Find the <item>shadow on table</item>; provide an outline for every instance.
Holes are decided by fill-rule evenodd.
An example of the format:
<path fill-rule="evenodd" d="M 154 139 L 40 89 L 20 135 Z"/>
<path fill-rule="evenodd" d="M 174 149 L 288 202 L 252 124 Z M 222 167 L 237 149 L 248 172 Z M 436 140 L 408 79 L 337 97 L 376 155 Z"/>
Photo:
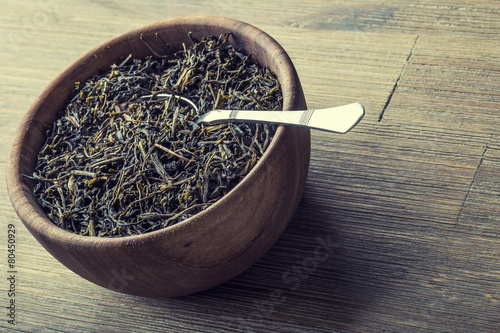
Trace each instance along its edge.
<path fill-rule="evenodd" d="M 192 309 L 198 315 L 213 316 L 226 328 L 234 327 L 244 331 L 281 330 L 288 324 L 288 331 L 302 327 L 313 328 L 317 331 L 334 327 L 338 323 L 345 325 L 353 322 L 360 312 L 369 311 L 379 303 L 380 297 L 386 293 L 387 284 L 404 278 L 405 272 L 399 268 L 404 266 L 385 263 L 383 259 L 384 253 L 391 250 L 385 247 L 380 239 L 359 227 L 349 228 L 354 224 L 363 222 L 363 218 L 370 219 L 369 212 L 366 216 L 356 211 L 355 218 L 347 211 L 332 206 L 326 201 L 322 203 L 309 194 L 314 189 L 306 188 L 303 198 L 288 228 L 275 245 L 255 264 L 243 273 L 218 287 L 190 296 L 174 299 L 167 299 L 159 301 L 172 308 L 190 303 L 197 306 Z"/>

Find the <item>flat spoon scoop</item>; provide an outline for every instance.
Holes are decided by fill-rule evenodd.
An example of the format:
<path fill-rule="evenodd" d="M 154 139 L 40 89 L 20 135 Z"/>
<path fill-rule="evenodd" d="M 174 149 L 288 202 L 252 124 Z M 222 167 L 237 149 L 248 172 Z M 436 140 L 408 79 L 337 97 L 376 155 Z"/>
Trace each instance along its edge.
<path fill-rule="evenodd" d="M 196 122 L 202 124 L 216 124 L 228 122 L 270 123 L 304 127 L 337 133 L 344 134 L 348 132 L 360 122 L 364 115 L 365 111 L 362 103 L 353 103 L 347 105 L 329 108 L 298 111 L 269 111 L 247 110 L 220 110 L 216 109 L 208 112 L 198 118 Z M 162 97 L 175 98 L 190 105 L 198 112 L 196 105 L 193 102 L 186 98 L 169 94 L 144 95 L 142 99 Z"/>
<path fill-rule="evenodd" d="M 354 103 L 337 107 L 321 109 L 298 111 L 263 111 L 231 110 L 213 110 L 206 113 L 197 120 L 197 123 L 214 124 L 227 122 L 270 123 L 304 127 L 343 134 L 349 131 L 358 124 L 364 115 L 364 106 L 360 103 Z"/>

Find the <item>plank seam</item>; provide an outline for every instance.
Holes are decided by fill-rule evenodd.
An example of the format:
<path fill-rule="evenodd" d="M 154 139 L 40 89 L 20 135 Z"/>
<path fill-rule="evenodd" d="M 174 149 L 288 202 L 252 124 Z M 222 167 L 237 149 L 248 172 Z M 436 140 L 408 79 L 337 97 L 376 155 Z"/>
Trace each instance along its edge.
<path fill-rule="evenodd" d="M 476 169 L 473 176 L 467 192 L 465 196 L 460 209 L 458 213 L 455 225 L 458 226 L 462 215 L 466 205 L 468 201 L 474 185 L 478 176 L 481 167 L 486 157 L 486 155 L 495 134 L 491 134 L 488 142 L 483 152 Z"/>
<path fill-rule="evenodd" d="M 404 65 L 392 89 L 380 114 L 379 113 L 379 117 L 378 121 L 381 122 L 384 116 L 385 112 L 387 108 L 391 102 L 393 96 L 399 84 L 408 65 L 413 54 L 415 48 L 420 37 L 420 35 L 417 35 L 415 39 L 414 43 L 411 49 Z"/>

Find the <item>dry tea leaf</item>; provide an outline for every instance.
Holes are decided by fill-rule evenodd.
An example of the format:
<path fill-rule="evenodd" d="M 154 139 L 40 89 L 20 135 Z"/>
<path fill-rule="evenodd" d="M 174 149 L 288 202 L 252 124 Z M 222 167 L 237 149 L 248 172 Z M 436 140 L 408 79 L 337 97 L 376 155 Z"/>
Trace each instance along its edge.
<path fill-rule="evenodd" d="M 269 145 L 275 132 L 275 126 L 256 124 L 223 124 L 211 126 L 198 126 L 195 121 L 201 115 L 215 108 L 282 110 L 282 97 L 279 83 L 271 72 L 250 61 L 250 57 L 243 54 L 227 43 L 227 36 L 208 37 L 174 54 L 155 56 L 140 60 L 128 57 L 108 71 L 95 76 L 86 82 L 75 83 L 75 94 L 52 127 L 47 130 L 47 142 L 40 152 L 35 174 L 30 178 L 37 181 L 34 191 L 41 205 L 55 224 L 67 230 L 81 235 L 114 237 L 140 234 L 160 229 L 184 220 L 205 209 L 231 190 L 254 166 Z"/>

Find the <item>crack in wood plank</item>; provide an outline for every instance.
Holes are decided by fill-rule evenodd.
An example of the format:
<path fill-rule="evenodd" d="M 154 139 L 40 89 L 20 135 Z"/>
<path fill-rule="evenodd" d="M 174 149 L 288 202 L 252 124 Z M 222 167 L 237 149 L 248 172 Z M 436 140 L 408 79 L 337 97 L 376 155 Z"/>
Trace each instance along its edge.
<path fill-rule="evenodd" d="M 399 84 L 408 65 L 413 54 L 415 48 L 420 37 L 420 35 L 417 35 L 415 39 L 414 43 L 411 49 L 404 65 L 391 91 L 381 112 L 379 115 L 378 121 L 381 122 L 384 116 L 385 112 L 387 108 L 391 102 L 393 96 Z"/>
<path fill-rule="evenodd" d="M 490 145 L 495 135 L 495 133 L 491 134 L 488 142 L 486 145 L 481 157 L 477 166 L 466 194 L 463 201 L 460 209 L 457 215 L 456 221 L 455 225 L 458 226 L 463 213 L 463 211 L 468 201 L 473 187 L 479 174 L 480 169 L 486 157 L 487 152 L 489 149 Z"/>

